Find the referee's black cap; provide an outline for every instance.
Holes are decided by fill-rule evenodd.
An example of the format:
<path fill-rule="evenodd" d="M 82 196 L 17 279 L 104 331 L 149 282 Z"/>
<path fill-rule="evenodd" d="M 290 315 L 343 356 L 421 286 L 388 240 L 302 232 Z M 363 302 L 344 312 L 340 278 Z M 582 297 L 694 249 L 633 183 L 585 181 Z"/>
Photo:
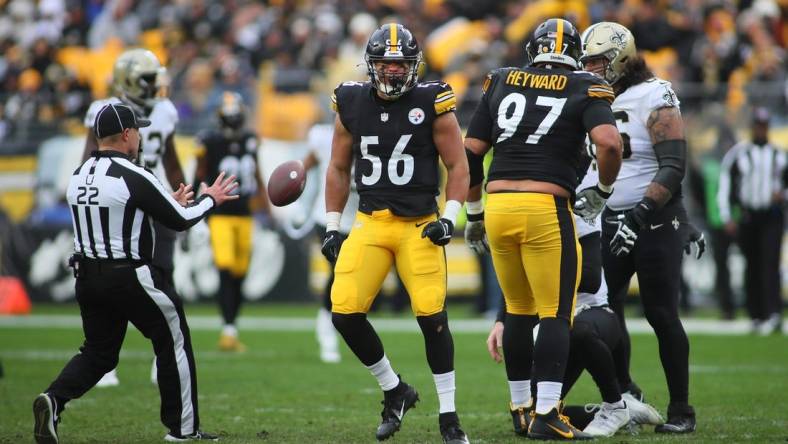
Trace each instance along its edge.
<path fill-rule="evenodd" d="M 151 123 L 149 120 L 137 117 L 134 112 L 129 106 L 122 104 L 107 104 L 97 113 L 94 124 L 94 132 L 97 138 L 100 139 L 121 133 L 128 128 L 140 128 L 149 126 Z"/>

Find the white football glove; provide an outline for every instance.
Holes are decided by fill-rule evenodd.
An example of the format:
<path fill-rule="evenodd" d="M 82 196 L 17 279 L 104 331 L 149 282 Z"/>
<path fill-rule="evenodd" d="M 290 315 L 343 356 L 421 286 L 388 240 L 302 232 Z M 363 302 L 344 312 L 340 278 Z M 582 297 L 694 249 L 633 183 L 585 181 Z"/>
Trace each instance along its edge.
<path fill-rule="evenodd" d="M 612 192 L 606 192 L 600 189 L 599 184 L 585 189 L 577 193 L 574 208 L 574 213 L 579 216 L 587 222 L 591 224 L 602 211 L 608 198 L 612 195 Z"/>

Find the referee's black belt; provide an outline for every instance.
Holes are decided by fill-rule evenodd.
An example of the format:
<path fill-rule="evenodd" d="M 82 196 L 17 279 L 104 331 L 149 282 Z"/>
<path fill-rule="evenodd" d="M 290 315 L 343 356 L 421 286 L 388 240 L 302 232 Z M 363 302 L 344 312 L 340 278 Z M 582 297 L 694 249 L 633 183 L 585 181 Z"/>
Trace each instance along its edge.
<path fill-rule="evenodd" d="M 118 270 L 129 269 L 133 269 L 147 263 L 141 260 L 117 259 L 118 260 L 108 259 L 94 259 L 74 254 L 68 264 L 73 268 L 76 274 L 83 276 L 94 275 Z"/>

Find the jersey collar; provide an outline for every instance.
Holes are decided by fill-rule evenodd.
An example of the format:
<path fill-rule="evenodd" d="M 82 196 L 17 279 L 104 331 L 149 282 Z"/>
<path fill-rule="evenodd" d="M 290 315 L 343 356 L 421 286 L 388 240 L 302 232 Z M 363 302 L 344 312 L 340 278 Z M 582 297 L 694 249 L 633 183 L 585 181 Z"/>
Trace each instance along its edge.
<path fill-rule="evenodd" d="M 130 160 L 128 155 L 116 150 L 109 149 L 107 150 L 95 150 L 91 152 L 91 156 L 99 158 L 104 157 L 120 157 L 125 159 Z"/>

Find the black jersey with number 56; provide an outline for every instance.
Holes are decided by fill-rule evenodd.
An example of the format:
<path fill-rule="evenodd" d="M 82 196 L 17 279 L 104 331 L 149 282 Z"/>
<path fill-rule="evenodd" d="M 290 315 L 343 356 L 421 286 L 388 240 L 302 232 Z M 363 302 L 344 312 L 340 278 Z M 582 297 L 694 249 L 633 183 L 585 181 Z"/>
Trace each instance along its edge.
<path fill-rule="evenodd" d="M 344 82 L 336 88 L 332 97 L 333 106 L 345 128 L 352 134 L 356 185 L 360 197 L 359 210 L 368 214 L 375 210 L 388 209 L 398 216 L 423 216 L 437 211 L 436 197 L 439 193 L 438 153 L 433 140 L 433 123 L 437 117 L 456 108 L 455 96 L 449 84 L 438 82 L 425 82 L 419 84 L 396 100 L 390 101 L 379 98 L 370 82 Z"/>
<path fill-rule="evenodd" d="M 483 97 L 475 112 L 466 135 L 491 143 L 494 148 L 494 154 L 487 181 L 499 179 L 520 180 L 527 179 L 555 183 L 573 193 L 577 185 L 577 173 L 586 133 L 596 126 L 602 124 L 616 125 L 611 109 L 614 93 L 604 80 L 590 73 L 565 69 L 550 69 L 535 67 L 520 68 L 503 68 L 492 71 L 487 77 L 483 85 Z"/>

